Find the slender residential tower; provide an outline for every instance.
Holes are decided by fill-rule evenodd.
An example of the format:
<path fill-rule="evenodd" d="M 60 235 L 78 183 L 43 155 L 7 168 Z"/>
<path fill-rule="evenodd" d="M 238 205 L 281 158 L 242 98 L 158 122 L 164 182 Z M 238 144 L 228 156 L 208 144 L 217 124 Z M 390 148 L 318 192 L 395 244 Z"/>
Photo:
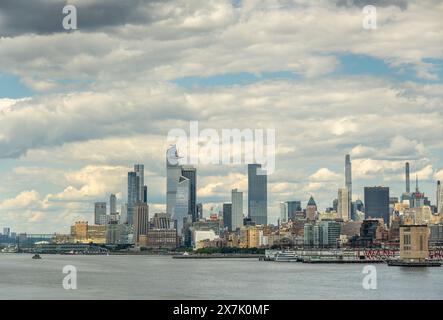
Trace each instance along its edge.
<path fill-rule="evenodd" d="M 409 162 L 406 162 L 405 168 L 406 182 L 406 193 L 410 194 L 410 166 Z"/>
<path fill-rule="evenodd" d="M 348 211 L 350 214 L 351 219 L 354 219 L 354 217 L 352 209 L 352 165 L 351 161 L 350 156 L 348 153 L 345 158 L 345 187 L 347 188 L 348 194 Z"/>
<path fill-rule="evenodd" d="M 441 186 L 441 182 L 440 179 L 437 183 L 437 213 L 443 213 L 443 189 Z"/>

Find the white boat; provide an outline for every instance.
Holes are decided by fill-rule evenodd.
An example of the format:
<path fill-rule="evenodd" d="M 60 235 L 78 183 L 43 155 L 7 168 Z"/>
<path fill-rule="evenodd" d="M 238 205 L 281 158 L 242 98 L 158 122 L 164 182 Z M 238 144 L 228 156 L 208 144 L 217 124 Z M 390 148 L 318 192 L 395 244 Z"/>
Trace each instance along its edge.
<path fill-rule="evenodd" d="M 281 251 L 276 254 L 275 259 L 276 262 L 297 262 L 298 260 L 298 256 L 297 256 L 295 251 L 287 250 L 285 251 Z"/>

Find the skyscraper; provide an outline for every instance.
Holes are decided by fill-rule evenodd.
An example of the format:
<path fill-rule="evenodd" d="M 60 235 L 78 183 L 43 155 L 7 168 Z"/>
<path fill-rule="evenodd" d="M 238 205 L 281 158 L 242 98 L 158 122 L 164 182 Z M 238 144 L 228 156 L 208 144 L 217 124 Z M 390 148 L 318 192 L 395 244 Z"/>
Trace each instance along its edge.
<path fill-rule="evenodd" d="M 349 195 L 349 191 L 346 187 L 344 188 L 339 188 L 338 191 L 338 217 L 342 219 L 346 222 L 350 219 Z"/>
<path fill-rule="evenodd" d="M 280 223 L 284 223 L 288 222 L 288 203 L 286 202 L 281 202 L 280 205 Z"/>
<path fill-rule="evenodd" d="M 345 187 L 347 188 L 348 194 L 348 204 L 349 218 L 355 218 L 350 216 L 353 216 L 352 211 L 352 165 L 351 161 L 350 156 L 348 153 L 345 158 Z"/>
<path fill-rule="evenodd" d="M 115 194 L 111 194 L 110 197 L 110 214 L 115 214 L 117 213 L 116 208 L 116 196 Z"/>
<path fill-rule="evenodd" d="M 189 179 L 190 183 L 190 189 L 189 206 L 190 214 L 192 217 L 193 222 L 197 221 L 198 219 L 196 204 L 196 190 L 197 186 L 196 179 L 196 168 L 195 168 L 191 166 L 182 166 L 182 176 L 183 176 Z"/>
<path fill-rule="evenodd" d="M 443 213 L 443 189 L 441 185 L 441 181 L 439 180 L 437 183 L 437 213 Z"/>
<path fill-rule="evenodd" d="M 148 189 L 146 185 L 144 186 L 143 187 L 143 201 L 144 203 L 148 203 Z"/>
<path fill-rule="evenodd" d="M 410 166 L 409 162 L 406 162 L 405 167 L 405 172 L 406 180 L 405 178 L 406 188 L 406 193 L 410 194 Z"/>
<path fill-rule="evenodd" d="M 409 162 L 406 162 L 405 165 L 405 186 L 406 184 L 405 192 L 402 193 L 401 197 L 401 201 L 403 202 L 407 201 L 411 207 L 413 206 L 412 193 L 411 194 L 410 183 L 410 166 Z"/>
<path fill-rule="evenodd" d="M 302 212 L 301 201 L 294 200 L 292 201 L 288 201 L 286 202 L 287 212 L 287 219 L 295 220 L 296 214 L 298 212 Z"/>
<path fill-rule="evenodd" d="M 243 218 L 244 220 L 243 211 L 243 192 L 239 192 L 237 189 L 233 189 L 231 192 L 232 213 L 231 222 L 231 230 L 234 231 L 238 228 L 241 228 L 243 225 Z"/>
<path fill-rule="evenodd" d="M 171 145 L 166 152 L 167 188 L 166 202 L 167 208 L 167 213 L 171 215 L 172 218 L 176 223 L 178 235 L 182 235 L 182 231 L 184 224 L 184 219 L 188 220 L 188 216 L 192 216 L 192 212 L 190 210 L 192 201 L 190 201 L 191 195 L 191 179 L 183 176 L 182 167 L 179 163 L 179 156 L 175 145 Z M 187 173 L 192 177 L 192 171 L 188 166 Z"/>
<path fill-rule="evenodd" d="M 134 226 L 133 239 L 135 244 L 138 244 L 140 241 L 140 236 L 143 235 L 147 235 L 149 227 L 149 209 L 148 205 L 142 202 L 137 202 L 134 206 Z"/>
<path fill-rule="evenodd" d="M 316 219 L 317 210 L 317 206 L 313 196 L 311 196 L 308 202 L 306 209 L 306 218 L 311 221 L 315 221 Z"/>
<path fill-rule="evenodd" d="M 184 221 L 189 219 L 190 215 L 189 208 L 190 186 L 190 180 L 180 175 L 179 181 L 177 185 L 175 203 L 173 217 L 171 218 L 177 222 L 177 232 L 181 236 L 184 223 Z"/>
<path fill-rule="evenodd" d="M 389 187 L 364 187 L 365 209 L 365 219 L 376 218 L 383 218 L 385 223 L 389 225 L 390 212 L 389 211 Z"/>
<path fill-rule="evenodd" d="M 95 203 L 94 216 L 94 224 L 97 225 L 101 224 L 101 216 L 106 216 L 107 211 L 106 210 L 106 202 L 97 202 Z"/>
<path fill-rule="evenodd" d="M 128 198 L 127 205 L 128 203 L 127 218 L 127 224 L 132 225 L 133 223 L 134 207 L 136 203 L 140 201 L 139 194 L 140 196 L 139 189 L 139 177 L 136 172 L 128 172 L 128 190 L 127 194 Z"/>
<path fill-rule="evenodd" d="M 144 202 L 144 165 L 142 164 L 135 164 L 134 167 L 134 171 L 136 174 L 138 178 L 138 187 L 137 185 L 138 191 L 138 201 L 143 202 Z"/>
<path fill-rule="evenodd" d="M 248 164 L 248 215 L 252 222 L 254 222 L 258 225 L 267 225 L 267 176 L 266 171 L 261 168 L 261 164 Z"/>
<path fill-rule="evenodd" d="M 229 230 L 227 231 L 232 231 L 232 203 L 224 203 L 223 206 L 223 226 Z"/>
<path fill-rule="evenodd" d="M 181 173 L 181 167 L 178 162 L 180 158 L 175 145 L 173 145 L 167 150 L 166 155 L 167 184 L 167 192 L 166 199 L 167 211 L 172 217 L 174 213 L 175 204 L 176 200 L 177 187 Z"/>

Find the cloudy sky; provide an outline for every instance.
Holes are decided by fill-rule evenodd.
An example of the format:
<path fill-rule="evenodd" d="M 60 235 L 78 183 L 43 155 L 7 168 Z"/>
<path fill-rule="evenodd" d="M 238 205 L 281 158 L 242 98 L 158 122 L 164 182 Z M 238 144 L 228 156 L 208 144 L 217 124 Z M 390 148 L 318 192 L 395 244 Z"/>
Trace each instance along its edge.
<path fill-rule="evenodd" d="M 434 200 L 436 180 L 443 177 L 443 0 L 371 0 L 377 10 L 377 30 L 362 29 L 364 0 L 237 0 L 233 1 L 181 0 L 150 1 L 90 0 L 0 0 L 0 227 L 9 226 L 19 232 L 68 232 L 71 224 L 78 219 L 92 220 L 94 201 L 106 201 L 111 193 L 116 193 L 121 203 L 126 196 L 127 171 L 136 163 L 144 163 L 152 213 L 163 209 L 165 200 L 165 156 L 167 131 L 176 128 L 188 130 L 190 121 L 198 120 L 200 128 L 276 129 L 276 170 L 268 179 L 270 222 L 277 221 L 279 201 L 299 199 L 305 204 L 312 193 L 321 209 L 330 206 L 344 180 L 344 155 L 350 152 L 353 162 L 354 196 L 363 198 L 363 186 L 386 185 L 391 187 L 391 195 L 399 196 L 404 189 L 403 174 L 404 161 L 410 161 L 413 174 L 418 173 L 421 188 Z M 198 165 L 198 197 L 208 213 L 212 206 L 216 210 L 229 198 L 232 187 L 247 191 L 246 167 L 242 165 Z M 63 30 L 63 8 L 67 2 L 77 7 L 78 30 Z"/>

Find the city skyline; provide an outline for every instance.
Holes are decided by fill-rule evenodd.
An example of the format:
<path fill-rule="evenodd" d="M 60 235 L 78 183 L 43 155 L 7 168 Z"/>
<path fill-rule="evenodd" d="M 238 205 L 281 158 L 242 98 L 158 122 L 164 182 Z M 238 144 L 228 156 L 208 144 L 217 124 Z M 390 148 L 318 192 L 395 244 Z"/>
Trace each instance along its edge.
<path fill-rule="evenodd" d="M 170 167 L 177 170 L 179 177 L 178 184 L 186 182 L 186 197 L 179 197 L 185 205 L 182 204 L 179 210 L 182 219 L 187 216 L 186 211 L 192 218 L 191 202 L 195 203 L 197 199 L 195 194 L 191 201 L 191 186 L 190 179 L 183 176 L 181 176 L 184 172 L 189 171 L 193 172 L 192 180 L 195 180 L 194 185 L 198 179 L 197 169 L 192 166 L 180 164 L 179 160 L 180 158 L 179 153 L 175 146 L 170 146 L 166 152 L 166 157 L 167 169 Z M 102 225 L 107 223 L 106 214 L 108 218 L 112 214 L 112 208 L 120 204 L 123 209 L 124 206 L 128 207 L 128 202 L 123 199 L 118 199 L 114 193 L 109 194 L 109 202 L 103 201 L 94 202 L 93 205 L 95 208 L 92 214 L 92 219 L 83 219 L 93 222 L 97 225 Z M 281 211 L 281 204 L 284 203 L 286 204 L 285 208 L 287 217 L 291 217 L 289 204 L 294 203 L 296 204 L 301 203 L 301 208 L 305 210 L 308 205 L 310 200 L 316 197 L 310 194 L 310 199 L 307 200 L 291 198 L 279 203 L 279 214 L 275 222 L 268 218 L 272 217 L 272 215 L 267 214 L 266 219 L 272 221 L 263 224 L 270 224 L 277 225 L 282 214 Z M 336 212 L 338 219 L 340 217 L 346 221 L 351 219 L 351 208 L 346 208 L 344 212 L 341 198 L 344 193 L 349 194 L 349 191 L 346 186 L 342 187 L 339 186 L 337 190 L 338 192 L 338 196 L 332 197 L 333 201 L 337 201 L 338 207 Z M 230 204 L 232 206 L 234 194 L 243 194 L 244 190 L 231 189 L 232 194 L 230 200 L 222 203 L 217 203 L 217 205 L 214 209 L 213 203 L 202 203 L 207 206 L 212 205 L 209 211 L 206 207 L 206 213 L 204 217 L 209 218 L 209 213 L 215 213 L 224 215 L 224 208 L 226 204 Z M 366 206 L 365 198 L 368 197 L 366 193 L 367 189 L 386 189 L 387 191 L 386 210 L 389 210 L 389 197 L 396 197 L 401 201 L 402 197 L 396 194 L 389 194 L 390 190 L 390 186 L 378 185 L 366 186 L 364 188 L 363 197 L 354 198 L 353 202 L 357 199 L 363 201 L 365 206 Z M 410 190 L 410 163 L 405 161 L 404 168 L 405 173 L 404 178 L 405 188 L 401 194 L 405 196 L 405 191 Z M 130 187 L 132 184 L 131 174 L 136 174 L 137 170 L 143 172 L 144 172 L 144 164 L 136 164 L 133 166 L 134 170 L 127 172 L 128 176 L 127 185 L 127 190 L 135 189 Z M 432 201 L 430 203 L 438 208 L 437 198 L 439 194 L 443 194 L 440 187 L 440 180 L 435 182 L 436 192 L 435 203 L 432 199 L 432 194 L 423 194 Z M 259 172 L 255 170 L 260 170 L 260 164 L 249 164 L 245 166 L 252 180 L 250 181 L 253 182 L 256 177 L 252 172 Z M 346 155 L 346 159 L 344 169 L 345 185 L 352 185 L 352 179 L 346 179 L 346 174 L 350 172 L 349 170 L 350 156 Z M 242 208 L 245 204 L 247 208 L 243 208 L 243 218 L 251 218 L 248 208 L 249 201 L 249 197 L 244 198 L 240 196 L 242 203 Z M 167 207 L 168 197 L 166 193 L 165 196 L 166 201 L 164 205 L 164 210 L 156 210 L 157 213 L 167 212 Z M 317 205 L 318 212 L 324 212 L 333 206 L 328 205 L 323 208 Z M 124 219 L 125 215 L 122 212 L 118 212 L 123 219 L 119 222 L 132 224 L 130 220 Z M 174 159 L 179 161 L 177 163 L 172 165 L 169 161 L 171 154 L 172 149 Z M 378 215 L 372 215 L 366 209 L 365 217 L 370 217 L 374 218 Z M 416 173 L 416 186 L 415 191 L 419 191 L 418 176 Z M 180 230 L 183 228 L 183 223 L 177 222 L 177 229 Z M 176 215 L 173 210 L 167 213 L 173 218 L 178 215 Z M 136 204 L 144 204 L 144 198 L 141 202 L 136 196 Z M 137 175 L 136 181 L 145 180 Z M 135 183 L 136 189 L 140 189 L 139 182 Z M 10 225 L 4 225 L 3 228 L 11 229 Z M 249 188 L 246 188 L 246 194 L 249 194 Z M 385 217 L 385 223 L 388 223 L 389 219 Z M 264 179 L 264 186 L 267 186 L 266 179 Z M 347 219 L 342 215 L 347 212 Z M 233 213 L 237 210 L 232 211 L 232 207 L 228 209 Z M 169 184 L 167 176 L 164 180 Z M 104 220 L 99 217 L 105 215 Z M 388 211 L 386 211 L 386 215 L 389 217 Z M 176 187 L 178 191 L 182 188 Z M 255 222 L 253 216 L 251 221 Z M 143 191 L 139 191 L 141 196 Z M 233 216 L 238 216 L 238 213 Z M 75 222 L 72 220 L 71 224 Z M 423 193 L 422 189 L 419 190 Z M 136 194 L 139 194 L 137 190 Z M 107 208 L 109 204 L 109 210 Z"/>
<path fill-rule="evenodd" d="M 443 10 L 443 2 L 435 0 L 376 1 L 378 24 L 376 31 L 362 28 L 363 6 L 359 1 L 194 1 L 187 5 L 172 0 L 165 2 L 140 1 L 129 3 L 114 0 L 93 2 L 76 1 L 78 16 L 78 30 L 66 31 L 61 24 L 64 1 L 14 1 L 0 7 L 6 18 L 0 21 L 0 197 L 0 225 L 24 232 L 64 232 L 73 220 L 93 220 L 95 202 L 108 202 L 111 193 L 118 198 L 117 212 L 127 195 L 127 174 L 134 164 L 144 164 L 144 184 L 148 186 L 148 202 L 152 213 L 165 211 L 165 176 L 164 153 L 169 144 L 165 138 L 171 129 L 188 129 L 190 121 L 199 121 L 200 129 L 276 129 L 275 173 L 268 176 L 268 222 L 276 224 L 280 213 L 280 201 L 301 200 L 304 207 L 312 194 L 320 210 L 331 206 L 339 188 L 345 185 L 343 161 L 346 153 L 352 157 L 353 199 L 364 199 L 364 186 L 390 186 L 390 194 L 400 197 L 404 190 L 404 162 L 410 162 L 411 180 L 418 174 L 421 190 L 436 203 L 436 180 L 443 180 L 443 54 L 443 23 L 439 13 Z M 247 202 L 247 170 L 244 165 L 198 165 L 197 201 L 205 204 L 205 213 L 211 206 L 222 211 L 222 204 L 229 201 L 232 188 L 242 191 Z"/>

